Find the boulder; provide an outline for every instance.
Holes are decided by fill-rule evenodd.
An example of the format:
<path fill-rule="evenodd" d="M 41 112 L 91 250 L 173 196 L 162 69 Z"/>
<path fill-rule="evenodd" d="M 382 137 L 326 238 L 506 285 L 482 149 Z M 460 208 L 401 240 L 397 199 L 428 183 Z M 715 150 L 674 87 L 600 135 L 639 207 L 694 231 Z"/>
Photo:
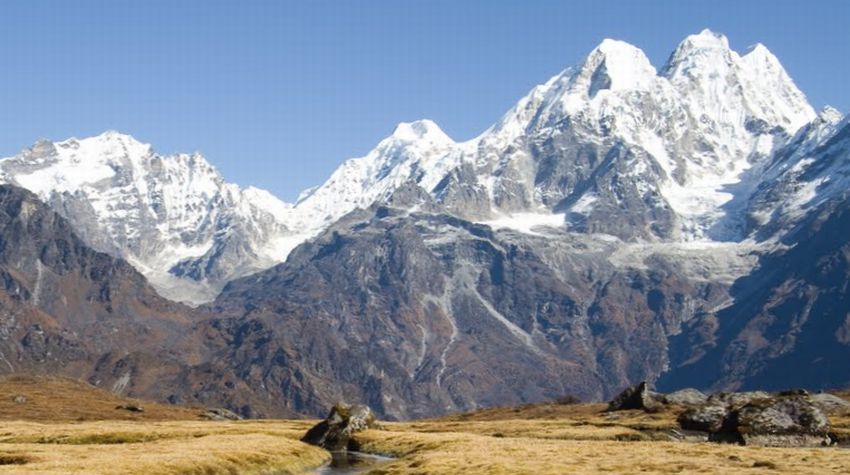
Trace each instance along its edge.
<path fill-rule="evenodd" d="M 829 428 L 829 422 L 827 417 L 813 402 L 808 396 L 789 395 L 763 400 L 754 401 L 740 408 L 732 414 L 736 419 L 738 431 L 745 434 L 749 433 L 758 434 L 826 434 Z"/>
<path fill-rule="evenodd" d="M 680 414 L 678 420 L 682 429 L 709 432 L 709 440 L 720 442 L 731 442 L 749 445 L 792 447 L 829 445 L 829 419 L 807 393 L 788 391 L 775 396 L 760 392 L 750 393 L 725 393 L 711 396 L 705 405 L 690 408 Z"/>
<path fill-rule="evenodd" d="M 650 412 L 654 412 L 660 409 L 662 405 L 662 395 L 649 390 L 646 381 L 627 388 L 616 397 L 610 401 L 608 406 L 607 411 L 636 410 L 644 410 Z"/>
<path fill-rule="evenodd" d="M 850 402 L 838 396 L 827 393 L 819 393 L 810 396 L 813 403 L 824 412 L 828 414 L 841 413 L 850 411 Z"/>
<path fill-rule="evenodd" d="M 17 395 L 13 398 L 13 402 L 17 404 L 25 404 L 28 400 L 28 398 L 24 395 L 19 395 L 21 394 Z"/>
<path fill-rule="evenodd" d="M 665 404 L 670 404 L 686 406 L 697 406 L 707 403 L 708 396 L 696 389 L 692 388 L 685 388 L 662 396 L 662 399 Z"/>
<path fill-rule="evenodd" d="M 747 392 L 722 392 L 714 394 L 708 397 L 707 404 L 723 405 L 729 407 L 740 407 L 756 400 L 769 399 L 774 396 L 766 392 L 762 391 L 751 391 Z"/>
<path fill-rule="evenodd" d="M 207 408 L 202 416 L 210 420 L 217 421 L 225 421 L 230 420 L 232 421 L 244 419 L 239 415 L 227 409 L 223 408 Z"/>
<path fill-rule="evenodd" d="M 312 445 L 316 445 L 331 451 L 343 451 L 352 448 L 352 434 L 374 426 L 376 419 L 371 409 L 364 405 L 349 405 L 342 403 L 338 403 L 332 409 L 326 419 L 322 421 L 310 429 L 301 440 Z"/>
<path fill-rule="evenodd" d="M 693 407 L 686 410 L 679 415 L 677 420 L 682 429 L 694 431 L 702 431 L 712 433 L 719 432 L 728 413 L 728 409 L 725 405 L 707 404 L 697 407 Z"/>

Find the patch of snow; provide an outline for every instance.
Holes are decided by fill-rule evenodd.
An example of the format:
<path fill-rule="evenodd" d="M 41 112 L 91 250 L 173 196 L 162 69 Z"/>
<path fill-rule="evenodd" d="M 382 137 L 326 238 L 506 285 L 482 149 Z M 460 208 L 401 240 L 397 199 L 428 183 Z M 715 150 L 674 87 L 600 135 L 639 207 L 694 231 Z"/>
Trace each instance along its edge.
<path fill-rule="evenodd" d="M 565 214 L 535 212 L 527 212 L 500 216 L 494 219 L 478 222 L 481 224 L 487 225 L 495 229 L 511 229 L 526 234 L 541 236 L 540 228 L 550 227 L 551 228 L 563 228 L 565 225 Z"/>
<path fill-rule="evenodd" d="M 41 259 L 36 259 L 36 263 L 37 275 L 32 295 L 32 301 L 34 306 L 40 306 L 40 300 L 44 268 Z"/>
<path fill-rule="evenodd" d="M 444 316 L 452 329 L 449 340 L 439 356 L 441 366 L 436 377 L 436 384 L 438 388 L 441 388 L 443 376 L 448 367 L 447 356 L 449 351 L 459 338 L 459 334 L 456 322 L 453 317 L 451 300 L 454 290 L 454 285 L 453 281 L 444 281 L 444 293 L 440 296 L 436 296 L 429 294 L 423 295 L 423 302 L 427 303 L 431 303 L 441 310 Z"/>
<path fill-rule="evenodd" d="M 112 388 L 112 393 L 119 395 L 123 394 L 129 384 L 131 380 L 131 372 L 127 372 L 115 381 Z"/>
<path fill-rule="evenodd" d="M 616 248 L 607 260 L 616 267 L 641 269 L 645 270 L 650 268 L 649 257 L 669 258 L 680 264 L 685 275 L 690 279 L 700 282 L 716 282 L 730 285 L 737 279 L 749 273 L 758 263 L 758 255 L 778 248 L 775 242 L 756 243 L 752 241 L 734 242 L 723 242 L 703 240 L 684 242 L 644 243 L 624 243 Z"/>
<path fill-rule="evenodd" d="M 593 210 L 593 205 L 598 199 L 596 195 L 592 193 L 586 193 L 574 204 L 569 208 L 573 213 L 588 214 Z"/>

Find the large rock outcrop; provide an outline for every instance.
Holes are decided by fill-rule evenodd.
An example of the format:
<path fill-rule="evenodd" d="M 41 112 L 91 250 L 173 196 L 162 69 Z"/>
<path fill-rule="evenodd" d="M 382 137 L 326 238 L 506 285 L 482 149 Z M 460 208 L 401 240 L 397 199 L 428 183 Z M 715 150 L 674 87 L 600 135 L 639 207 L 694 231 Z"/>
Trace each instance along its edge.
<path fill-rule="evenodd" d="M 830 444 L 829 431 L 829 420 L 808 394 L 791 393 L 787 394 L 756 396 L 744 394 L 735 396 L 727 393 L 724 397 L 712 398 L 704 405 L 689 408 L 679 415 L 678 420 L 681 427 L 686 430 L 707 432 L 710 441 L 738 443 L 744 445 L 779 446 L 818 446 Z"/>
<path fill-rule="evenodd" d="M 649 390 L 647 382 L 644 381 L 625 389 L 616 397 L 610 401 L 606 411 L 641 410 L 652 412 L 659 410 L 663 402 L 662 395 Z"/>
<path fill-rule="evenodd" d="M 310 429 L 301 440 L 312 445 L 316 445 L 331 451 L 357 450 L 356 442 L 352 439 L 353 434 L 373 427 L 376 421 L 374 414 L 368 406 L 362 405 L 349 405 L 342 403 L 338 403 L 331 410 L 327 418 Z"/>

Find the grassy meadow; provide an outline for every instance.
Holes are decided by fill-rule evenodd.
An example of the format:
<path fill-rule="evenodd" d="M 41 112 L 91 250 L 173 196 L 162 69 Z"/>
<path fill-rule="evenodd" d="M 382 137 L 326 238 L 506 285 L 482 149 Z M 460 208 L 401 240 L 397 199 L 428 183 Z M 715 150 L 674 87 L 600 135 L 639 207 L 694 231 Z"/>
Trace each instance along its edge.
<path fill-rule="evenodd" d="M 784 449 L 670 441 L 669 431 L 676 428 L 676 410 L 651 414 L 638 411 L 603 413 L 604 404 L 561 405 L 542 404 L 511 408 L 499 408 L 429 420 L 386 423 L 357 435 L 364 451 L 394 456 L 396 460 L 368 467 L 368 474 L 432 474 L 695 473 L 737 474 L 850 473 L 850 451 L 846 448 L 818 448 Z M 79 383 L 62 380 L 33 380 L 30 385 L 0 380 L 0 474 L 266 474 L 311 473 L 330 459 L 330 453 L 297 441 L 315 421 L 296 420 L 210 421 L 201 419 L 202 409 L 144 404 L 145 412 L 136 414 L 114 408 L 121 399 Z M 831 417 L 836 432 L 850 434 L 850 413 Z M 19 394 L 26 394 L 27 403 L 6 404 Z M 90 404 L 101 411 L 80 416 Z M 59 385 L 67 392 L 51 398 Z M 73 418 L 64 418 L 74 407 Z"/>

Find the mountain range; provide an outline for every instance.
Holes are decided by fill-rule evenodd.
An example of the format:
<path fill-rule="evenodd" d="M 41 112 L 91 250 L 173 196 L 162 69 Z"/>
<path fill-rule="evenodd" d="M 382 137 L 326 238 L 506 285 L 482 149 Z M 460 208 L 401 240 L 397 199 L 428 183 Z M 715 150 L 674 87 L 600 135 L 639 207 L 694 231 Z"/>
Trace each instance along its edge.
<path fill-rule="evenodd" d="M 41 141 L 0 163 L 7 220 L 0 251 L 6 261 L 2 343 L 10 372 L 24 367 L 81 377 L 143 397 L 222 404 L 250 416 L 322 412 L 339 398 L 366 402 L 384 417 L 407 418 L 494 405 L 533 402 L 571 394 L 590 400 L 608 397 L 630 383 L 646 379 L 668 389 L 688 385 L 708 390 L 800 386 L 816 389 L 848 385 L 850 372 L 842 362 L 850 355 L 850 307 L 847 297 L 850 220 L 850 121 L 831 107 L 816 113 L 777 60 L 762 44 L 739 55 L 722 35 L 707 30 L 684 39 L 658 70 L 639 48 L 617 40 L 604 40 L 581 62 L 536 87 L 479 137 L 457 143 L 430 120 L 402 123 L 367 156 L 345 161 L 324 184 L 303 192 L 295 204 L 284 203 L 263 190 L 228 184 L 200 154 L 163 156 L 129 136 L 113 132 L 81 140 Z M 39 352 L 21 342 L 37 328 L 56 348 Z M 68 250 L 75 250 L 57 271 L 53 248 Z"/>

